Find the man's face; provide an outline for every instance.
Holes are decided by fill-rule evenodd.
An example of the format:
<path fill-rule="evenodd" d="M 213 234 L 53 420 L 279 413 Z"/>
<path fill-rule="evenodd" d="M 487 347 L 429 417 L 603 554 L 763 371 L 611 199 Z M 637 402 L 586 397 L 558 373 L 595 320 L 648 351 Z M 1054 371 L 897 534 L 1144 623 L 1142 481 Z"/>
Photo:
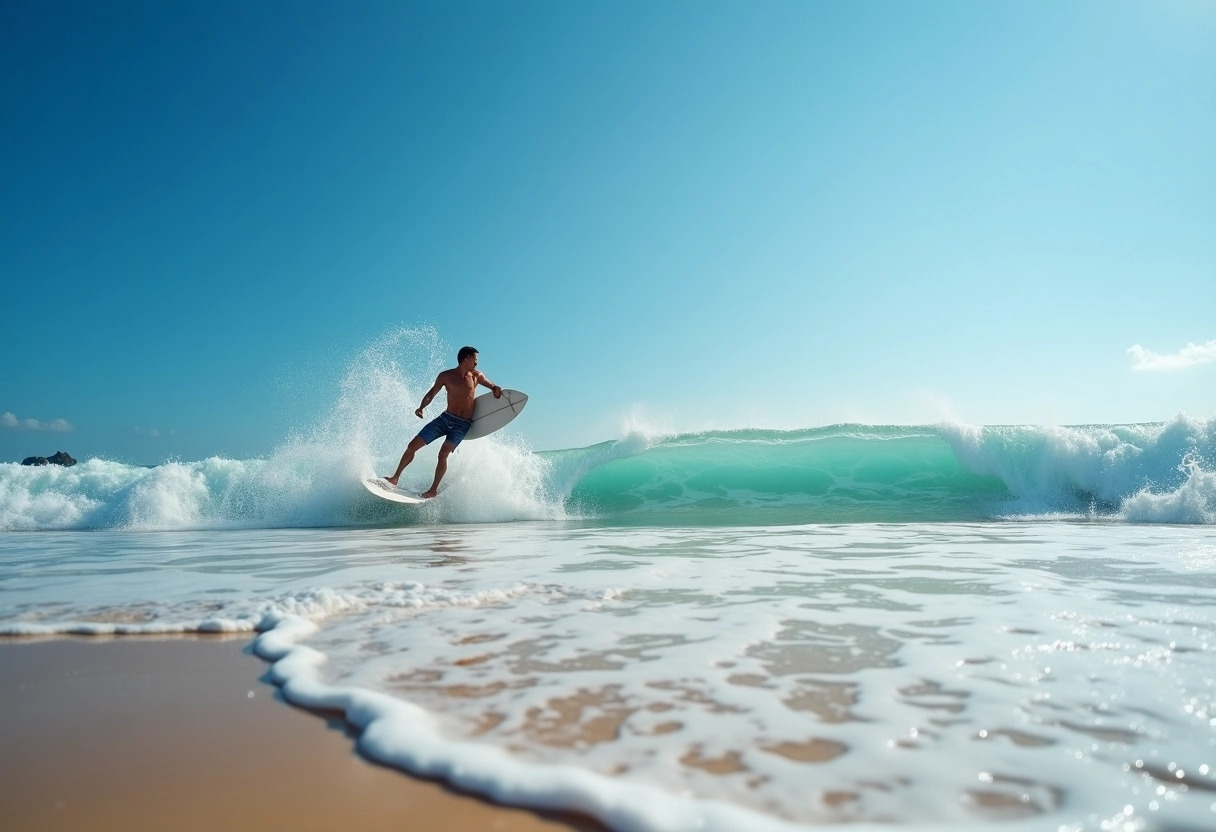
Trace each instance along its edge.
<path fill-rule="evenodd" d="M 465 358 L 465 370 L 471 370 L 475 369 L 478 363 L 478 353 L 474 353 Z"/>

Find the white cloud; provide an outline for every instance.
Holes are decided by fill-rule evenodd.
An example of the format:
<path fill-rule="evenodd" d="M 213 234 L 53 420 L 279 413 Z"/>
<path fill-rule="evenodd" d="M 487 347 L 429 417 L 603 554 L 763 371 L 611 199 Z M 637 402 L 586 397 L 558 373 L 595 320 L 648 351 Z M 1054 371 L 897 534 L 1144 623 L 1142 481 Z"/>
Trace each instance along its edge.
<path fill-rule="evenodd" d="M 19 419 L 13 412 L 4 412 L 0 417 L 0 427 L 19 430 L 59 432 L 69 432 L 75 429 L 67 420 L 61 418 L 48 422 L 42 422 L 33 418 Z"/>
<path fill-rule="evenodd" d="M 1190 367 L 1216 361 L 1216 338 L 1206 343 L 1198 345 L 1189 343 L 1175 354 L 1163 355 L 1150 351 L 1139 345 L 1134 345 L 1126 351 L 1132 358 L 1132 369 L 1139 371 L 1168 371 L 1186 369 Z"/>

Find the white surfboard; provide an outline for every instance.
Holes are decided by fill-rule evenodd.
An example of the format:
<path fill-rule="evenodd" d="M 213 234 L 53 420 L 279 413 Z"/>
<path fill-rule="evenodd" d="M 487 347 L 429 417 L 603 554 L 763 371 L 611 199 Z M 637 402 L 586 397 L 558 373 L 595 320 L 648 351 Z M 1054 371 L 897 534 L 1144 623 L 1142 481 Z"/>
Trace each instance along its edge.
<path fill-rule="evenodd" d="M 466 440 L 483 437 L 503 427 L 510 422 L 522 411 L 528 400 L 528 396 L 522 392 L 503 388 L 499 398 L 495 398 L 492 392 L 483 393 L 475 399 L 472 426 L 465 436 Z"/>
<path fill-rule="evenodd" d="M 372 494 L 383 499 L 404 504 L 417 504 L 427 502 L 418 493 L 407 489 L 395 487 L 382 478 L 378 477 L 369 477 L 361 480 L 364 487 Z"/>

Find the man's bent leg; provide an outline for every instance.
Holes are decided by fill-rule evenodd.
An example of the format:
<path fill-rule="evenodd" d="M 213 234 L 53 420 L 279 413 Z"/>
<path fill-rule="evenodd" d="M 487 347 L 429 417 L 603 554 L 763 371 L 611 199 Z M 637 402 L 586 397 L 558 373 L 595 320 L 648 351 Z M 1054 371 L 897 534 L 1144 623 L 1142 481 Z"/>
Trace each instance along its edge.
<path fill-rule="evenodd" d="M 426 441 L 420 436 L 416 436 L 409 444 L 402 456 L 398 467 L 395 473 L 389 477 L 385 477 L 385 480 L 394 486 L 398 484 L 399 477 L 405 468 L 412 462 L 416 452 L 426 445 Z"/>
<path fill-rule="evenodd" d="M 455 450 L 455 445 L 446 440 L 441 447 L 439 452 L 434 481 L 430 489 L 419 496 L 426 498 L 431 498 L 437 495 L 439 485 L 446 473 L 447 467 L 447 458 L 450 453 Z"/>

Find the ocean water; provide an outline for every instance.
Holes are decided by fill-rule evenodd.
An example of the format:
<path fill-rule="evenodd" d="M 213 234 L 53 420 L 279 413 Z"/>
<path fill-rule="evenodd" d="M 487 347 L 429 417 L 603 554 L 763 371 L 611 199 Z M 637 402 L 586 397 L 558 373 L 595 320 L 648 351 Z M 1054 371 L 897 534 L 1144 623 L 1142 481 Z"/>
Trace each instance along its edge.
<path fill-rule="evenodd" d="M 584 811 L 616 830 L 786 830 L 847 823 L 850 829 L 1204 830 L 1216 825 L 1216 421 L 1178 416 L 1160 424 L 1063 427 L 841 425 L 790 431 L 754 429 L 659 435 L 636 432 L 592 447 L 537 453 L 507 433 L 466 444 L 454 458 L 441 498 L 419 507 L 388 504 L 364 492 L 356 478 L 392 465 L 403 443 L 399 414 L 413 409 L 422 389 L 380 345 L 355 361 L 328 417 L 262 459 L 175 461 L 148 468 L 91 458 L 70 469 L 0 464 L 0 634 L 12 638 L 69 633 L 248 632 L 290 702 L 344 711 L 364 755 L 507 803 Z M 428 479 L 434 452 L 406 475 Z"/>

